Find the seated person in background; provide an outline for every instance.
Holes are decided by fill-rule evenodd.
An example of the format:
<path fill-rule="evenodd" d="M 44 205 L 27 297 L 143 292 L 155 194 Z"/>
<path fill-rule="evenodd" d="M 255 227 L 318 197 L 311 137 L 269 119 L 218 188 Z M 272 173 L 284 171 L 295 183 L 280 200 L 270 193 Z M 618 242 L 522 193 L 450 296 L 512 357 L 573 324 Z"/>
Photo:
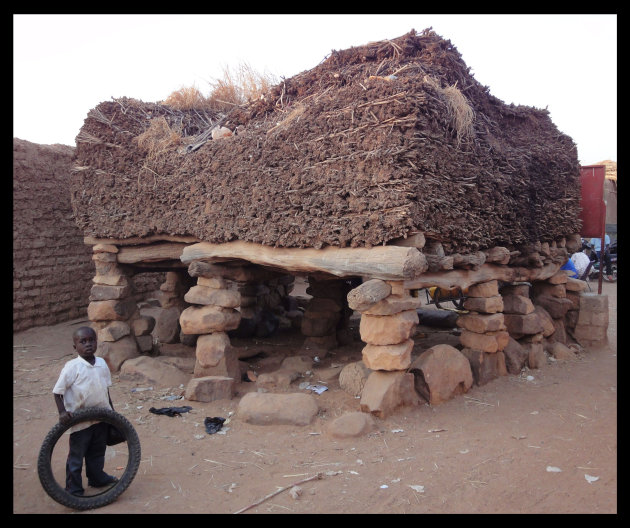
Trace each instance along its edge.
<path fill-rule="evenodd" d="M 586 270 L 590 263 L 590 257 L 585 253 L 583 245 L 582 250 L 573 254 L 570 259 L 574 266 L 577 274 L 577 278 L 581 278 Z"/>
<path fill-rule="evenodd" d="M 570 272 L 566 276 L 573 278 L 580 278 L 581 275 L 578 272 L 571 258 L 569 258 L 565 264 L 559 269 L 562 270 L 566 270 Z"/>

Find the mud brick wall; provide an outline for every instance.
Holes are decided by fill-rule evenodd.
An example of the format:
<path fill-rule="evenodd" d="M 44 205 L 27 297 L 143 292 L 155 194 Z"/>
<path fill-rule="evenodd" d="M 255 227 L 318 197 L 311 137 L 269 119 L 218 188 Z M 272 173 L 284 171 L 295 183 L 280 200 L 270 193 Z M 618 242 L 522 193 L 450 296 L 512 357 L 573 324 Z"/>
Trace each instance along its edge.
<path fill-rule="evenodd" d="M 18 331 L 35 326 L 55 324 L 85 315 L 94 271 L 91 248 L 83 243 L 83 234 L 74 223 L 68 185 L 74 148 L 63 145 L 41 145 L 14 138 L 13 157 L 13 330 Z"/>
<path fill-rule="evenodd" d="M 83 234 L 74 221 L 69 191 L 69 185 L 74 147 L 63 145 L 42 145 L 15 138 L 13 142 L 13 331 L 21 331 L 35 326 L 50 325 L 86 316 L 95 268 L 92 259 L 92 247 L 83 243 Z M 135 293 L 134 297 L 139 300 L 151 296 L 163 280 L 163 273 L 138 273 L 133 279 Z"/>

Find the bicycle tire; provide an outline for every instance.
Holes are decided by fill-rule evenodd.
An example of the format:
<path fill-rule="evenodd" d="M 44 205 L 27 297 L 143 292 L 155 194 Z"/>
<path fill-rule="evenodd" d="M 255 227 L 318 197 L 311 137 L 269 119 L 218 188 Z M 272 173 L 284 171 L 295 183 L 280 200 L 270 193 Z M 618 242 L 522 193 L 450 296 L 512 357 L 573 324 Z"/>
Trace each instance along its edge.
<path fill-rule="evenodd" d="M 122 415 L 110 409 L 98 408 L 89 408 L 74 412 L 70 421 L 65 424 L 58 423 L 53 426 L 45 438 L 40 449 L 37 466 L 39 479 L 46 493 L 54 500 L 63 505 L 76 510 L 86 510 L 100 508 L 113 502 L 128 488 L 137 473 L 141 458 L 141 448 L 139 438 L 132 424 Z M 94 420 L 108 423 L 117 427 L 125 438 L 128 449 L 128 461 L 124 472 L 117 483 L 102 493 L 91 496 L 76 496 L 66 491 L 56 480 L 53 474 L 51 462 L 53 450 L 61 436 L 71 427 L 79 423 Z"/>

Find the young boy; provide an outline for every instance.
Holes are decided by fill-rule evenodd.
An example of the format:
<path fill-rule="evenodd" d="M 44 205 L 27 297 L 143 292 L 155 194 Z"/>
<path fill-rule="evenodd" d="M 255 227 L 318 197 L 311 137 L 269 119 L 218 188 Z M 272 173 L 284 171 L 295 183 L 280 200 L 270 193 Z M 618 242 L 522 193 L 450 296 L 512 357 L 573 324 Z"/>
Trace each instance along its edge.
<path fill-rule="evenodd" d="M 90 327 L 84 326 L 77 329 L 73 335 L 73 346 L 79 356 L 65 364 L 53 389 L 54 398 L 59 412 L 60 422 L 64 424 L 69 422 L 75 410 L 95 407 L 113 409 L 109 389 L 112 383 L 109 369 L 103 358 L 94 356 L 97 346 L 96 332 Z M 84 457 L 89 487 L 102 487 L 117 482 L 117 478 L 109 475 L 103 471 L 108 427 L 104 422 L 91 421 L 78 423 L 71 428 L 69 444 L 69 452 L 66 464 L 66 490 L 75 495 L 84 495 L 81 472 Z"/>

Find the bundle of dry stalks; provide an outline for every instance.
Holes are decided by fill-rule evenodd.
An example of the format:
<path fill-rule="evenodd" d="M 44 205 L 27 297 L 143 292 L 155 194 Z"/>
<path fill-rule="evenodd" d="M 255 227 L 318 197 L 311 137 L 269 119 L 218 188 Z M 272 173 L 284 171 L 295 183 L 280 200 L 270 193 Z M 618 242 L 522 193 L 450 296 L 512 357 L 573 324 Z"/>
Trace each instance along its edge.
<path fill-rule="evenodd" d="M 182 137 L 179 131 L 172 129 L 164 117 L 162 116 L 151 120 L 149 128 L 144 132 L 136 137 L 135 140 L 139 148 L 144 151 L 149 159 L 154 157 L 165 151 L 169 151 L 178 146 L 182 143 Z"/>
<path fill-rule="evenodd" d="M 457 82 L 453 85 L 442 88 L 438 80 L 426 74 L 423 81 L 435 88 L 444 98 L 447 105 L 449 118 L 456 133 L 458 145 L 465 139 L 474 136 L 474 126 L 475 114 L 473 109 L 466 98 L 457 87 Z"/>

